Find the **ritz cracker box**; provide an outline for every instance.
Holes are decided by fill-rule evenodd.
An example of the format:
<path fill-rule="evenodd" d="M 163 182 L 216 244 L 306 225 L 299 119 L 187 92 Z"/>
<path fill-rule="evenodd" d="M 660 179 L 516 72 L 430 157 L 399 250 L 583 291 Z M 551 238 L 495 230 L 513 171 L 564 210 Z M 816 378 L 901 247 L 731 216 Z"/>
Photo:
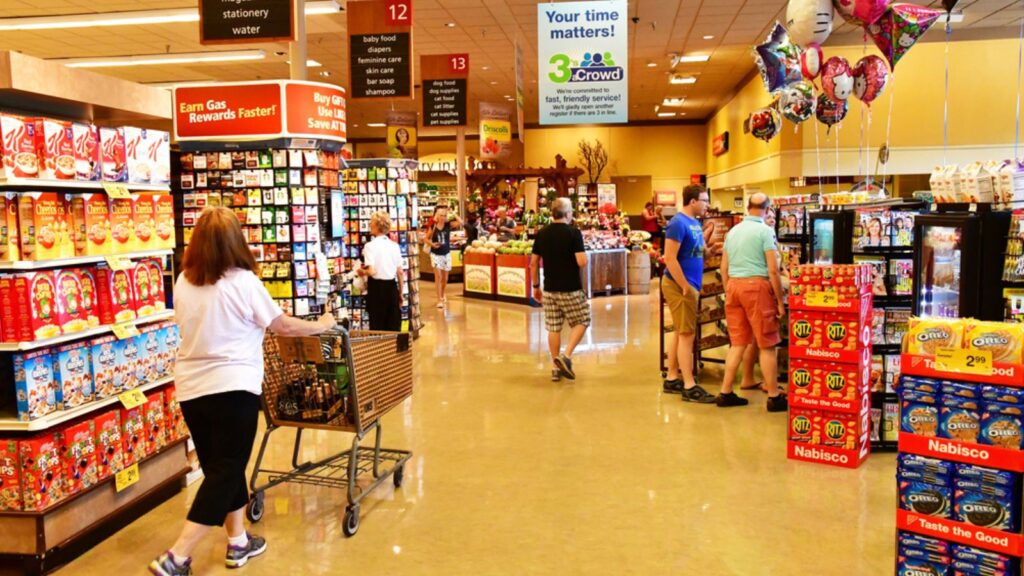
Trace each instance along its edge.
<path fill-rule="evenodd" d="M 64 471 L 68 495 L 73 494 L 95 485 L 99 480 L 98 476 L 96 446 L 96 434 L 94 420 L 88 419 L 65 427 L 61 433 L 62 451 L 64 458 Z"/>
<path fill-rule="evenodd" d="M 13 368 L 19 421 L 28 421 L 38 419 L 57 410 L 57 395 L 53 361 L 50 349 L 44 349 L 31 352 L 15 354 L 13 358 Z"/>
<path fill-rule="evenodd" d="M 39 177 L 47 179 L 72 180 L 76 178 L 76 167 L 73 128 L 71 122 L 45 118 L 34 118 L 37 154 L 40 169 Z"/>
<path fill-rule="evenodd" d="M 124 447 L 122 437 L 121 410 L 114 409 L 95 417 L 94 422 L 96 437 L 97 463 L 97 479 L 102 480 L 122 470 L 124 465 Z"/>
<path fill-rule="evenodd" d="M 106 266 L 96 266 L 96 279 L 98 288 L 100 317 L 100 324 L 114 324 L 129 321 L 136 318 L 135 294 L 131 276 L 127 270 L 113 270 Z"/>
<path fill-rule="evenodd" d="M 7 511 L 19 511 L 23 509 L 22 500 L 21 478 L 19 460 L 18 441 L 13 439 L 1 439 L 0 444 L 0 510 Z"/>
<path fill-rule="evenodd" d="M 102 193 L 89 193 L 87 194 L 70 194 L 71 214 L 73 229 L 73 239 L 76 256 L 97 256 L 111 253 L 112 241 L 110 210 L 110 204 L 106 195 Z"/>
<path fill-rule="evenodd" d="M 20 465 L 22 473 L 21 481 L 24 506 L 25 511 L 41 511 L 64 499 L 66 494 L 64 473 L 60 451 L 60 436 L 58 432 L 47 432 L 19 442 Z"/>
<path fill-rule="evenodd" d="M 57 346 L 55 353 L 55 367 L 57 402 L 60 408 L 66 410 L 78 407 L 93 400 L 95 396 L 93 387 L 92 368 L 92 361 L 90 355 L 90 345 L 88 341 L 83 341 Z"/>

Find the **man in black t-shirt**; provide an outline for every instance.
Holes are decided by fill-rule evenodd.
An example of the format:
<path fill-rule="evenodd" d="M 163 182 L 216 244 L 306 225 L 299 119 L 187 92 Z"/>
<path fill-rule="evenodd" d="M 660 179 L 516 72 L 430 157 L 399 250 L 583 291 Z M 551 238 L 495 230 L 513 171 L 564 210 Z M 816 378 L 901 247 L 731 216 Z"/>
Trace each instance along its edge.
<path fill-rule="evenodd" d="M 567 198 L 558 198 L 552 205 L 553 222 L 539 232 L 533 246 L 533 252 L 531 260 L 535 298 L 543 303 L 550 353 L 555 367 L 552 371 L 552 381 L 559 381 L 562 376 L 570 380 L 575 380 L 571 357 L 573 352 L 582 339 L 591 321 L 589 303 L 582 289 L 580 270 L 588 264 L 581 232 L 570 225 L 572 218 L 572 204 Z M 567 320 L 571 330 L 565 352 L 561 353 L 561 329 Z M 542 293 L 539 281 L 541 261 L 544 269 L 544 285 Z"/>

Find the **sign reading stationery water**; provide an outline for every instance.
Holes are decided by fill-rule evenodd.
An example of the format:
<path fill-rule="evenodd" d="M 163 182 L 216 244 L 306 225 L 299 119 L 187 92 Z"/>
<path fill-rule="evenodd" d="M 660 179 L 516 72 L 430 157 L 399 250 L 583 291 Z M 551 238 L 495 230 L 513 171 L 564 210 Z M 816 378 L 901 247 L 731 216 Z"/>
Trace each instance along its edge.
<path fill-rule="evenodd" d="M 218 44 L 287 41 L 294 40 L 294 0 L 251 0 L 244 2 L 217 0 L 199 0 L 200 26 L 200 43 L 205 45 Z"/>
<path fill-rule="evenodd" d="M 628 122 L 628 41 L 627 2 L 623 0 L 592 2 L 538 3 L 538 38 L 539 104 L 541 124 L 614 123 Z"/>

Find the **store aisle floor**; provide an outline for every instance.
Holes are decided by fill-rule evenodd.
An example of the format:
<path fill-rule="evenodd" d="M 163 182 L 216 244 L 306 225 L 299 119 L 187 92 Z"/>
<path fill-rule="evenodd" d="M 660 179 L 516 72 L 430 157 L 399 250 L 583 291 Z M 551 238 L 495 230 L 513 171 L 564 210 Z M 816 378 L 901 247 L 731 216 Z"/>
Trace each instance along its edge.
<path fill-rule="evenodd" d="M 432 284 L 423 283 L 425 329 L 415 346 L 416 390 L 413 399 L 384 418 L 384 445 L 414 450 L 400 491 L 387 484 L 364 501 L 360 531 L 350 540 L 341 535 L 344 493 L 321 488 L 287 485 L 268 491 L 266 517 L 252 529 L 268 538 L 269 551 L 238 572 L 224 568 L 224 533 L 210 537 L 195 554 L 196 574 L 269 574 L 546 575 L 751 575 L 770 574 L 871 575 L 891 573 L 894 561 L 894 455 L 876 454 L 858 471 L 786 461 L 785 453 L 786 415 L 765 413 L 763 393 L 750 393 L 751 406 L 726 410 L 682 403 L 678 395 L 662 395 L 658 370 L 657 295 L 594 299 L 594 326 L 576 357 L 577 383 L 550 383 L 541 310 L 465 299 L 452 293 L 447 314 L 434 308 Z M 141 574 L 149 560 L 168 547 L 179 531 L 194 485 L 110 538 L 58 573 L 79 576 Z M 312 432 L 304 457 L 340 450 L 349 440 L 346 435 Z M 272 439 L 272 465 L 288 466 L 293 435 L 285 430 Z M 719 372 L 712 367 L 704 381 L 716 392 Z"/>

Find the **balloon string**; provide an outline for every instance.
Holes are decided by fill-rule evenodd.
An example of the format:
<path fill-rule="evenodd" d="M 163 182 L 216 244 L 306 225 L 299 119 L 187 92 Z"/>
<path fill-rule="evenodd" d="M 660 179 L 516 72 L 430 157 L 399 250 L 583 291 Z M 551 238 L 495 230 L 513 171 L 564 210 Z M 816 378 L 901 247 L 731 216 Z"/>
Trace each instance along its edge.
<path fill-rule="evenodd" d="M 836 173 L 836 192 L 840 192 L 840 159 L 839 148 L 840 138 L 841 122 L 836 125 L 837 130 L 835 142 Z"/>
<path fill-rule="evenodd" d="M 889 89 L 890 94 L 885 141 L 884 145 L 887 147 L 886 160 L 882 168 L 882 180 L 885 181 L 887 177 L 888 163 L 891 158 L 892 146 L 890 138 L 894 106 L 895 104 L 895 86 L 897 77 L 893 67 Z"/>
<path fill-rule="evenodd" d="M 866 156 L 865 141 L 865 106 L 861 105 L 860 109 L 861 111 L 860 134 L 858 157 L 858 165 L 857 174 L 858 178 L 864 174 L 863 170 Z"/>
<path fill-rule="evenodd" d="M 944 143 L 943 152 L 943 166 L 947 164 L 949 125 L 949 79 L 950 63 L 949 59 L 950 53 L 951 25 L 950 27 L 949 17 L 948 15 L 945 30 L 946 34 L 945 49 L 945 67 L 944 106 L 943 139 Z"/>
<path fill-rule="evenodd" d="M 1016 114 L 1015 140 L 1014 151 L 1014 161 L 1017 161 L 1019 157 L 1018 148 L 1019 150 L 1021 119 L 1021 89 L 1022 69 L 1024 69 L 1024 18 L 1022 18 L 1020 24 L 1019 40 L 1018 59 L 1018 74 L 1017 91 Z"/>
<path fill-rule="evenodd" d="M 819 199 L 823 193 L 824 195 L 824 184 L 822 179 L 821 156 L 821 152 L 819 136 L 820 127 L 816 122 L 814 126 L 815 144 L 815 148 L 817 164 L 817 176 L 819 191 Z"/>
<path fill-rule="evenodd" d="M 869 190 L 872 182 L 873 172 L 870 166 L 870 142 L 873 112 L 870 105 L 864 105 L 867 109 L 867 129 L 865 157 L 865 166 L 866 170 L 865 175 Z"/>

